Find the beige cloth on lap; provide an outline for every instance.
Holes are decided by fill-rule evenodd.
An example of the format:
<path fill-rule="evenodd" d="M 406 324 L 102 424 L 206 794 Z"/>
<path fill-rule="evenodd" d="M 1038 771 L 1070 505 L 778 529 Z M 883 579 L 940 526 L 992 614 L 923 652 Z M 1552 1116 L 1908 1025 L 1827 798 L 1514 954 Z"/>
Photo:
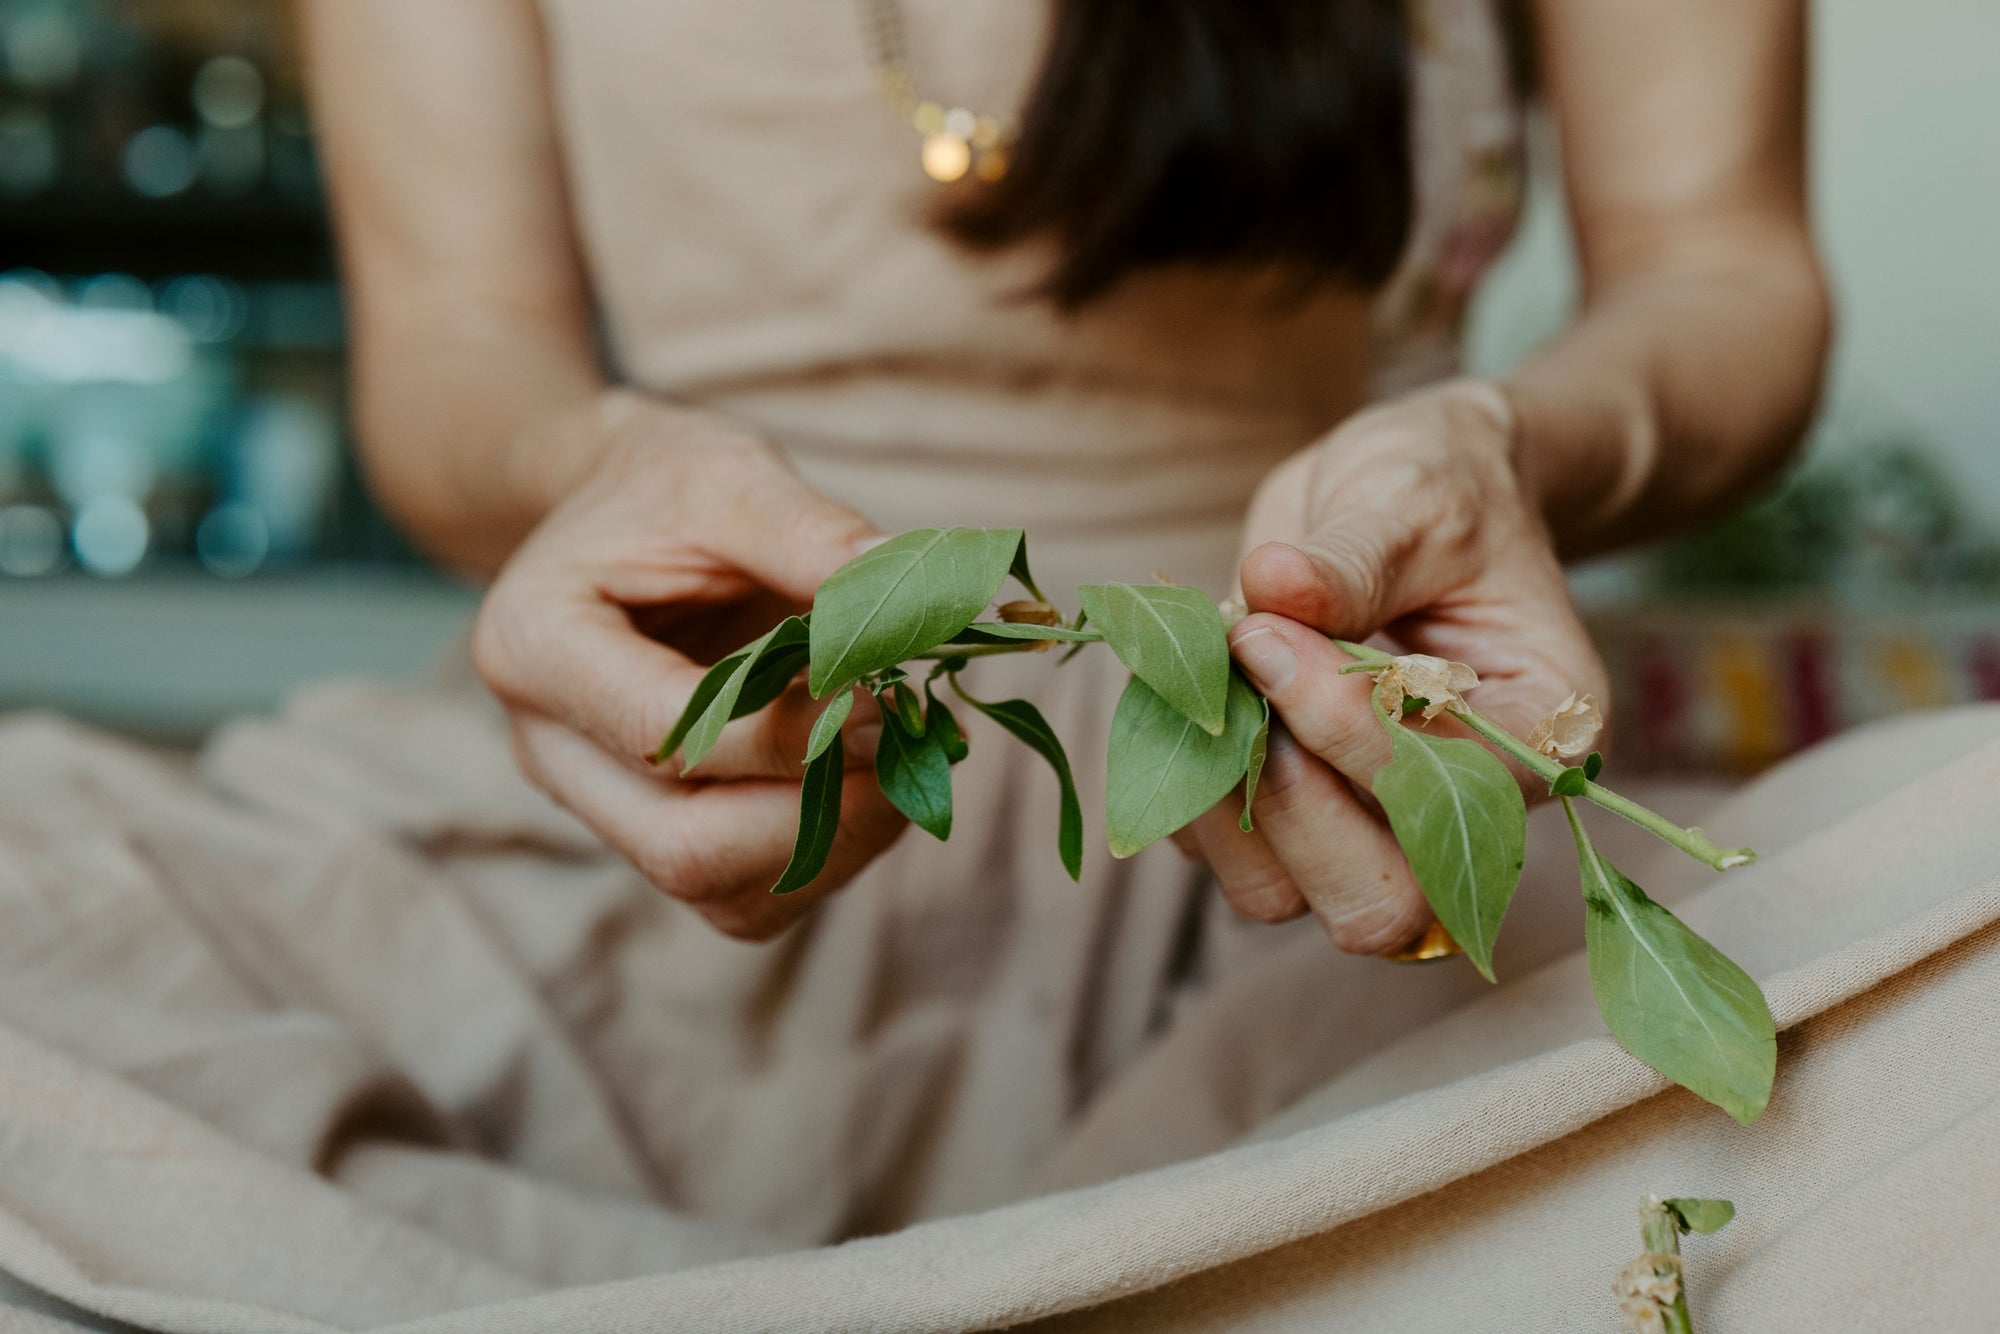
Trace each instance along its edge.
<path fill-rule="evenodd" d="M 1456 965 L 1418 970 L 1340 958 L 1307 934 L 1279 931 L 1257 967 L 1184 997 L 1174 1021 L 1042 1158 L 1050 1179 L 1096 1173 L 1105 1154 L 1206 1152 L 1209 1156 L 830 1248 L 786 1249 L 737 1225 L 670 1212 L 632 1118 L 630 1070 L 612 1069 L 600 1040 L 630 999 L 612 978 L 570 975 L 581 961 L 638 967 L 630 923 L 661 908 L 511 777 L 485 706 L 449 695 L 340 686 L 304 698 L 287 719 L 219 742 L 205 789 L 122 745 L 43 719 L 0 729 L 0 1264 L 59 1323 L 90 1312 L 162 1330 L 947 1330 L 997 1327 L 1038 1317 L 1115 1329 L 1595 1328 L 1613 1323 L 1610 1277 L 1637 1247 L 1635 1201 L 1646 1192 L 1728 1195 L 1741 1209 L 1730 1229 L 1689 1243 L 1693 1293 L 1711 1329 L 1974 1328 L 2000 1286 L 1982 1256 L 2000 1173 L 2000 820 L 2000 710 L 1963 711 L 1880 728 L 1820 749 L 1707 813 L 1708 828 L 1766 849 L 1758 865 L 1717 879 L 1597 822 L 1613 855 L 1764 982 L 1785 1035 L 1772 1108 L 1750 1129 L 1664 1083 L 1601 1035 L 1576 942 L 1574 874 L 1533 867 L 1511 929 L 1552 959 L 1489 990 Z M 1314 1024 L 1359 978 L 1378 1006 L 1438 1013 L 1348 1061 Z M 1198 1142 L 1286 1079 L 1318 1085 L 1236 1147 Z M 432 782 L 453 767 L 490 776 L 468 802 L 445 800 Z M 690 1037 L 659 1018 L 624 1035 L 658 1034 L 662 1064 Z M 793 1166 L 777 1139 L 765 1145 L 775 1180 Z M 823 1052 L 835 1074 L 858 1053 Z"/>

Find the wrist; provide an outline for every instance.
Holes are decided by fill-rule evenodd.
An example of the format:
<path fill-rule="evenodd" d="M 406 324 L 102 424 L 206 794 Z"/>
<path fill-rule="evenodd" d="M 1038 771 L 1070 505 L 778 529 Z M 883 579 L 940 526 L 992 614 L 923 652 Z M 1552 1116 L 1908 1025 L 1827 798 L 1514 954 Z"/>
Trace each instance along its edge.
<path fill-rule="evenodd" d="M 1660 460 L 1660 431 L 1654 404 L 1641 388 L 1620 383 L 1580 385 L 1567 378 L 1557 382 L 1532 365 L 1506 381 L 1506 393 L 1516 415 L 1520 439 L 1520 471 L 1527 490 L 1562 548 L 1572 554 L 1603 549 L 1628 533 L 1654 479 Z"/>
<path fill-rule="evenodd" d="M 1493 476 L 1516 489 L 1528 504 L 1539 509 L 1539 492 L 1528 464 L 1519 408 L 1508 385 L 1500 380 L 1467 376 L 1442 382 L 1431 389 L 1445 404 L 1454 421 L 1451 437 L 1459 448 L 1484 461 Z"/>
<path fill-rule="evenodd" d="M 662 403 L 631 389 L 613 386 L 590 399 L 529 425 L 517 434 L 508 455 L 508 478 L 518 505 L 536 521 L 559 506 L 616 457 L 698 442 L 714 445 L 752 442 L 744 430 L 709 412 Z"/>
<path fill-rule="evenodd" d="M 615 388 L 533 418 L 515 431 L 504 454 L 503 479 L 512 507 L 532 526 L 557 507 L 591 475 L 623 428 L 623 422 L 633 409 L 624 401 L 634 396 Z"/>

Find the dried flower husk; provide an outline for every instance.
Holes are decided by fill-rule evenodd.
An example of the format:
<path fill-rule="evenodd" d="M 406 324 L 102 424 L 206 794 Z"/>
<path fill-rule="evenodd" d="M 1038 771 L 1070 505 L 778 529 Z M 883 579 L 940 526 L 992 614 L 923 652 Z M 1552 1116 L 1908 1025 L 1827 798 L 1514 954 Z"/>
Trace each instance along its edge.
<path fill-rule="evenodd" d="M 1623 1329 L 1632 1334 L 1664 1334 L 1665 1326 L 1664 1312 L 1674 1304 L 1680 1293 L 1680 1257 L 1666 1254 L 1646 1253 L 1633 1259 L 1624 1266 L 1613 1285 L 1613 1294 L 1618 1297 Z"/>
<path fill-rule="evenodd" d="M 1426 701 L 1421 710 L 1424 721 L 1430 721 L 1450 707 L 1464 705 L 1463 694 L 1479 685 L 1477 673 L 1466 664 L 1422 654 L 1396 656 L 1376 678 L 1382 703 L 1392 718 L 1400 718 L 1405 698 L 1417 698 Z"/>
<path fill-rule="evenodd" d="M 1570 758 L 1585 754 L 1591 749 L 1603 728 L 1603 718 L 1593 695 L 1572 692 L 1552 713 L 1536 724 L 1528 739 L 1529 746 L 1542 754 L 1555 758 Z"/>
<path fill-rule="evenodd" d="M 1048 627 L 1056 627 L 1062 625 L 1062 617 L 1058 609 L 1051 604 L 1043 601 L 1029 599 L 1012 601 L 1002 604 L 996 609 L 1001 622 L 1017 624 L 1030 624 Z"/>

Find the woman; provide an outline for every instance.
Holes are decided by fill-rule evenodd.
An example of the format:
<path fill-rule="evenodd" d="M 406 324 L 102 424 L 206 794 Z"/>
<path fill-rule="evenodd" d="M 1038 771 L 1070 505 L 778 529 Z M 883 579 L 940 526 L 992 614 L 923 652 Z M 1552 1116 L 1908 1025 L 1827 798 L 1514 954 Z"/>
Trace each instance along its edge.
<path fill-rule="evenodd" d="M 1722 510 L 1782 464 L 1812 407 L 1829 317 L 1803 211 L 1803 0 L 1541 0 L 1534 79 L 1555 107 L 1586 284 L 1577 321 L 1504 381 L 1456 378 L 1457 321 L 1518 203 L 1520 115 L 1506 26 L 1481 0 L 865 0 L 857 9 L 802 0 L 307 0 L 306 29 L 352 299 L 360 433 L 375 491 L 422 543 L 469 573 L 492 576 L 472 648 L 490 689 L 335 684 L 217 737 L 193 780 L 109 741 L 33 720 L 0 725 L 0 1274 L 118 1320 L 167 1329 L 961 1330 L 1074 1314 L 1073 1329 L 1580 1327 L 1610 1323 L 1609 1280 L 1637 1242 L 1630 1206 L 1647 1191 L 1733 1195 L 1743 1221 L 1688 1244 L 1699 1293 L 1735 1329 L 1834 1329 L 1875 1308 L 1912 1327 L 1975 1327 L 2000 1294 L 1968 1249 L 1989 1232 L 2000 1086 L 2000 711 L 1963 712 L 1841 741 L 1754 785 L 1711 822 L 1765 855 L 1722 881 L 1601 832 L 1606 853 L 1760 980 L 1784 1037 L 1777 1094 L 1747 1130 L 1667 1086 L 1605 1038 L 1578 950 L 1574 867 L 1529 862 L 1491 990 L 1470 971 L 1339 956 L 1402 954 L 1430 919 L 1367 795 L 1383 740 L 1331 637 L 1381 636 L 1476 666 L 1481 708 L 1523 734 L 1570 693 L 1606 690 L 1557 564 Z M 883 533 L 949 522 L 1026 527 L 1044 587 L 1165 574 L 1246 604 L 1230 643 L 1280 715 L 1250 835 L 1221 807 L 1167 847 L 1061 874 L 1047 770 L 996 731 L 973 729 L 948 845 L 908 830 L 854 765 L 832 864 L 804 893 L 766 894 L 790 850 L 809 709 L 798 693 L 728 731 L 695 781 L 646 763 L 702 672 Z M 1125 673 L 1106 653 L 982 659 L 969 684 L 1034 700 L 1071 747 L 1086 812 L 1103 808 L 1103 737 Z"/>
<path fill-rule="evenodd" d="M 788 857 L 810 706 L 802 691 L 730 731 L 696 783 L 646 765 L 702 671 L 882 534 L 940 522 L 1024 526 L 1047 586 L 1166 573 L 1248 604 L 1231 646 L 1281 718 L 1250 836 L 1220 807 L 1181 836 L 1243 917 L 1274 923 L 1312 912 L 1342 950 L 1381 955 L 1408 947 L 1430 917 L 1387 828 L 1361 798 L 1388 747 L 1329 637 L 1377 634 L 1478 668 L 1481 707 L 1523 734 L 1572 690 L 1606 696 L 1604 673 L 1567 597 L 1558 559 L 1674 529 L 1734 503 L 1784 462 L 1813 407 L 1829 313 L 1806 222 L 1802 165 L 1803 6 L 1706 0 L 1539 8 L 1540 76 L 1559 119 L 1587 299 L 1575 324 L 1503 383 L 1443 378 L 1468 289 L 1504 240 L 1517 190 L 1518 117 L 1499 19 L 1478 0 L 1289 4 L 1057 2 L 1050 17 L 1006 4 L 646 5 L 593 0 L 320 0 L 305 9 L 355 321 L 359 428 L 377 495 L 431 551 L 493 582 L 473 646 L 526 773 L 669 895 L 730 936 L 765 941 L 817 910 L 833 918 L 767 952 L 675 941 L 741 975 L 684 1021 L 706 1030 L 657 1099 L 683 1131 L 652 1130 L 681 1202 L 776 1226 L 715 1163 L 767 1161 L 768 1129 L 691 1130 L 687 1099 L 738 1108 L 807 1073 L 774 1068 L 746 1082 L 743 1049 L 780 1033 L 849 1051 L 857 1071 L 897 1053 L 903 1105 L 882 1111 L 876 1073 L 799 1100 L 800 1114 L 855 1129 L 873 1117 L 893 1151 L 857 1165 L 840 1137 L 785 1164 L 821 1190 L 812 1236 L 1006 1199 L 1046 1156 L 1064 1121 L 1143 1045 L 1190 972 L 1223 973 L 1241 932 L 1199 928 L 1200 869 L 1160 856 L 1090 866 L 1080 892 L 1052 873 L 1044 781 L 1010 746 L 980 744 L 949 847 L 911 835 L 856 764 L 830 869 L 804 894 L 765 893 Z M 1020 120 L 1006 167 L 941 188 L 919 171 L 921 137 L 896 114 L 921 96 Z M 1087 755 L 1121 683 L 1107 656 L 1058 679 L 1041 663 L 995 665 L 981 681 L 1034 698 Z M 776 1011 L 744 1015 L 750 980 L 826 956 Z"/>

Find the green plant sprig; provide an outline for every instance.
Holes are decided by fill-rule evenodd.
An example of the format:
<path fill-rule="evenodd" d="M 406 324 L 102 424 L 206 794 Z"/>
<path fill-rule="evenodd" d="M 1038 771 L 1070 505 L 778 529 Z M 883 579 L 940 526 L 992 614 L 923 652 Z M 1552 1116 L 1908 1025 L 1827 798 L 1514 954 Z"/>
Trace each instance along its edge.
<path fill-rule="evenodd" d="M 1094 644 L 1105 644 L 1132 674 L 1115 708 L 1107 744 L 1106 839 L 1113 856 L 1126 857 L 1179 830 L 1240 788 L 1247 833 L 1270 730 L 1271 706 L 1232 664 L 1222 613 L 1205 593 L 1177 585 L 1094 584 L 1077 588 L 1081 612 L 1065 623 L 1032 579 L 1021 529 L 940 528 L 911 531 L 875 547 L 825 580 L 808 615 L 791 617 L 710 668 L 654 758 L 682 755 L 684 771 L 696 771 L 729 722 L 769 706 L 804 672 L 810 695 L 827 702 L 809 737 L 794 853 L 773 891 L 786 894 L 810 884 L 822 871 L 838 827 L 845 759 L 840 740 L 861 690 L 874 697 L 883 723 L 873 765 L 882 794 L 926 833 L 943 840 L 952 832 L 952 772 L 971 747 L 936 685 L 1031 748 L 1049 764 L 1059 785 L 1058 856 L 1071 878 L 1082 876 L 1083 818 L 1067 752 L 1041 712 L 1027 700 L 985 701 L 959 679 L 975 659 L 1064 648 L 1057 666 Z M 1749 849 L 1725 849 L 1597 783 L 1601 756 L 1568 766 L 1541 754 L 1455 698 L 1446 707 L 1481 740 L 1430 734 L 1404 716 L 1422 700 L 1391 710 L 1378 682 L 1375 699 L 1395 755 L 1376 777 L 1373 791 L 1437 919 L 1490 981 L 1494 943 L 1524 868 L 1527 814 L 1521 789 L 1494 749 L 1524 765 L 1564 801 L 1579 856 L 1591 983 L 1608 1028 L 1627 1051 L 1747 1124 L 1763 1111 L 1774 1078 L 1775 1032 L 1763 995 L 1747 975 L 1601 858 L 1589 842 L 1571 798 L 1582 798 L 1622 816 L 1717 871 L 1748 863 Z M 1359 661 L 1346 670 L 1381 672 L 1398 660 L 1367 646 L 1336 641 Z M 1011 577 L 1032 601 L 1003 604 L 1001 620 L 979 620 Z"/>
<path fill-rule="evenodd" d="M 1566 765 L 1534 749 L 1495 723 L 1464 704 L 1451 704 L 1445 710 L 1549 785 L 1552 795 L 1582 797 L 1648 831 L 1694 859 L 1720 872 L 1753 863 L 1757 854 L 1750 848 L 1722 848 L 1712 842 L 1698 827 L 1680 827 L 1626 797 L 1594 782 L 1595 769 Z M 1393 661 L 1392 656 L 1367 645 L 1336 639 L 1335 644 L 1359 662 L 1342 669 L 1343 673 L 1364 672 Z"/>

